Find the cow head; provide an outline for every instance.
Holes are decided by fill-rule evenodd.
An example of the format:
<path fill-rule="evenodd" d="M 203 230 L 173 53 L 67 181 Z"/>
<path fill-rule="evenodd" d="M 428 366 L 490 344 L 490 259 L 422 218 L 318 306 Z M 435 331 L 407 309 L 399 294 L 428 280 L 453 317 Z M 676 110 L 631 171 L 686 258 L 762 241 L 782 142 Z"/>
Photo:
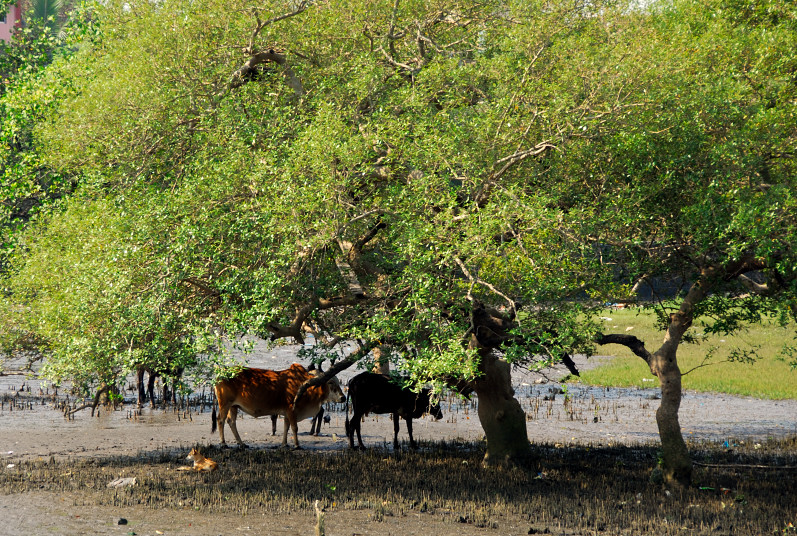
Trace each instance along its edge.
<path fill-rule="evenodd" d="M 427 412 L 436 420 L 440 420 L 443 416 L 439 403 L 431 403 L 430 390 L 428 389 L 423 389 L 421 393 L 420 398 L 426 402 L 427 406 Z"/>
<path fill-rule="evenodd" d="M 436 404 L 430 404 L 429 409 L 429 414 L 436 420 L 440 420 L 443 416 L 439 403 L 434 403 Z"/>
<path fill-rule="evenodd" d="M 345 401 L 345 396 L 342 389 L 338 378 L 333 376 L 327 383 L 329 389 L 328 400 L 337 403 L 341 403 Z"/>

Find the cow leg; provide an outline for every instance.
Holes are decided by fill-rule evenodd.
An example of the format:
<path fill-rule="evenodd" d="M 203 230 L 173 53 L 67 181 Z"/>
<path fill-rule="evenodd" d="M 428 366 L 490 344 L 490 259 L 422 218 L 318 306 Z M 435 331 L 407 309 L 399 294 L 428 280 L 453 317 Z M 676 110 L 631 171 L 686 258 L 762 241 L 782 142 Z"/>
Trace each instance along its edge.
<path fill-rule="evenodd" d="M 295 414 L 293 410 L 289 409 L 284 416 L 285 423 L 284 426 L 283 438 L 281 447 L 286 448 L 287 446 L 287 438 L 289 426 L 292 431 L 296 450 L 297 449 L 300 449 L 298 438 L 298 427 Z"/>
<path fill-rule="evenodd" d="M 345 423 L 345 429 L 348 440 L 349 440 L 350 448 L 354 449 L 354 440 L 353 442 L 354 432 L 355 428 L 354 417 L 357 413 L 353 413 L 350 421 L 348 415 Z"/>
<path fill-rule="evenodd" d="M 292 430 L 295 447 L 296 450 L 301 448 L 298 441 L 298 423 L 296 415 L 293 411 L 289 410 L 290 418 L 290 425 Z"/>
<path fill-rule="evenodd" d="M 410 440 L 410 447 L 413 449 L 418 449 L 417 445 L 414 441 L 412 433 L 412 417 L 405 418 L 407 426 L 408 432 L 408 433 Z"/>
<path fill-rule="evenodd" d="M 357 414 L 356 419 L 352 422 L 355 427 L 358 441 L 359 449 L 361 450 L 365 450 L 365 447 L 361 438 L 361 427 L 363 416 L 363 414 Z"/>
<path fill-rule="evenodd" d="M 394 449 L 397 450 L 399 449 L 398 435 L 399 431 L 400 417 L 398 413 L 392 413 L 393 420 L 394 434 Z M 411 438 L 411 432 L 410 435 Z"/>
<path fill-rule="evenodd" d="M 364 446 L 361 438 L 360 431 L 362 416 L 364 416 L 355 409 L 354 408 L 347 432 L 350 448 L 354 449 L 354 435 L 356 431 L 358 439 L 359 449 L 364 450 Z"/>
<path fill-rule="evenodd" d="M 272 436 L 276 435 L 277 425 L 277 421 L 278 415 L 271 415 L 272 429 Z"/>
<path fill-rule="evenodd" d="M 221 446 L 226 448 L 227 446 L 224 435 L 224 428 L 228 413 L 230 408 L 226 406 L 219 405 L 219 412 L 218 417 L 216 421 L 218 424 L 219 433 Z"/>
<path fill-rule="evenodd" d="M 319 411 L 313 419 L 311 423 L 310 435 L 316 435 L 316 436 L 320 435 L 321 425 L 324 413 L 324 409 L 322 405 L 319 410 Z"/>
<path fill-rule="evenodd" d="M 283 416 L 284 420 L 283 433 L 283 437 L 281 445 L 282 449 L 283 448 L 287 447 L 287 437 L 290 424 L 289 423 L 289 419 L 287 415 L 287 414 Z"/>
<path fill-rule="evenodd" d="M 237 442 L 241 448 L 247 448 L 247 446 L 242 440 L 237 430 L 237 422 L 238 406 L 232 406 L 229 410 L 228 417 L 228 421 L 230 428 L 233 433 L 235 437 Z M 222 430 L 222 428 L 219 429 Z"/>

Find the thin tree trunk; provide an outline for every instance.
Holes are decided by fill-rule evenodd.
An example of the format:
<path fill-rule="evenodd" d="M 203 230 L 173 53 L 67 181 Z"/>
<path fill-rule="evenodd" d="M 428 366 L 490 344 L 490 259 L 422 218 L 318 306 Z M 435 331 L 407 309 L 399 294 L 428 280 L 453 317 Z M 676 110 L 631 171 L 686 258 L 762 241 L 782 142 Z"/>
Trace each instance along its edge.
<path fill-rule="evenodd" d="M 661 403 L 656 416 L 662 447 L 663 475 L 666 482 L 687 485 L 691 484 L 692 464 L 680 426 L 678 414 L 682 397 L 682 389 L 681 372 L 677 362 L 677 351 L 685 333 L 692 324 L 694 317 L 694 309 L 707 295 L 712 286 L 718 278 L 731 279 L 739 277 L 747 270 L 760 268 L 759 260 L 746 258 L 723 268 L 709 266 L 702 269 L 700 276 L 684 298 L 679 309 L 670 315 L 663 343 L 653 354 L 646 350 L 643 342 L 633 336 L 620 334 L 603 335 L 597 339 L 598 344 L 623 344 L 648 363 L 651 372 L 659 378 L 661 385 Z"/>
<path fill-rule="evenodd" d="M 663 474 L 665 482 L 689 485 L 691 481 L 692 471 L 692 463 L 682 433 L 678 416 L 682 395 L 681 372 L 676 359 L 676 348 L 667 349 L 663 348 L 653 354 L 650 364 L 651 371 L 659 378 L 661 386 L 661 403 L 656 413 L 656 419 L 662 446 L 663 466 Z"/>
<path fill-rule="evenodd" d="M 716 268 L 710 267 L 702 270 L 700 278 L 694 283 L 685 297 L 679 309 L 671 314 L 663 343 L 659 349 L 653 353 L 648 362 L 652 373 L 659 378 L 661 386 L 661 403 L 656 415 L 662 447 L 664 478 L 666 482 L 687 485 L 691 484 L 692 464 L 681 430 L 678 416 L 682 395 L 681 372 L 677 362 L 677 350 L 685 333 L 691 325 L 694 317 L 694 307 L 704 299 L 716 275 Z"/>

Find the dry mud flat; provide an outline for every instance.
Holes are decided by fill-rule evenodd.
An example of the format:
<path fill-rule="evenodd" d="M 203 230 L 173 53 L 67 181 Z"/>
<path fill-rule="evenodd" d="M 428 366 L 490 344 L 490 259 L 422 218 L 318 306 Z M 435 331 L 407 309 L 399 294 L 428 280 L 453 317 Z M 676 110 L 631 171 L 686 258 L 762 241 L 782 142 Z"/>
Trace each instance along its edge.
<path fill-rule="evenodd" d="M 568 385 L 566 397 L 555 382 L 543 383 L 539 375 L 515 371 L 516 393 L 528 416 L 528 432 L 539 460 L 520 474 L 484 473 L 478 464 L 482 434 L 474 404 L 451 399 L 443 400 L 444 419 L 435 423 L 425 417 L 414 425 L 415 438 L 426 443 L 420 454 L 392 452 L 392 423 L 387 416 L 369 416 L 363 424 L 364 442 L 375 450 L 367 455 L 347 452 L 342 406 L 330 406 L 331 421 L 317 438 L 308 436 L 309 422 L 300 423 L 300 441 L 305 451 L 294 453 L 275 450 L 282 438 L 270 436 L 271 420 L 244 418 L 238 427 L 251 450 L 217 450 L 218 437 L 210 433 L 210 412 L 199 403 L 182 409 L 146 409 L 137 415 L 132 404 L 91 417 L 87 410 L 66 421 L 38 391 L 38 384 L 27 382 L 31 390 L 18 393 L 21 378 L 0 378 L 0 397 L 7 400 L 0 411 L 0 534 L 313 534 L 312 501 L 319 498 L 327 506 L 326 534 L 525 534 L 548 531 L 558 534 L 640 533 L 683 533 L 680 522 L 694 534 L 758 534 L 797 525 L 796 472 L 790 469 L 701 473 L 711 490 L 675 499 L 646 482 L 656 457 L 656 390 L 610 390 Z M 718 456 L 742 456 L 724 462 L 756 461 L 755 465 L 795 465 L 793 443 L 775 441 L 797 436 L 797 401 L 768 401 L 736 397 L 686 393 L 681 410 L 681 424 L 696 456 L 711 462 Z M 221 469 L 212 475 L 176 475 L 175 468 L 194 444 L 221 463 Z M 295 360 L 295 348 L 257 347 L 249 359 L 252 366 L 283 369 Z M 655 508 L 669 523 L 650 530 L 637 518 L 645 508 Z M 537 496 L 556 500 L 558 505 L 574 500 L 569 510 L 547 516 L 552 504 L 532 504 Z M 359 486 L 340 466 L 349 464 L 354 477 L 377 479 L 362 485 L 363 493 L 341 493 Z M 137 484 L 129 488 L 105 488 L 118 477 L 137 478 Z M 606 493 L 607 487 L 616 491 L 608 508 L 592 501 Z M 717 453 L 701 454 L 706 442 L 718 443 Z M 667 516 L 668 502 L 689 513 Z M 753 518 L 751 492 L 762 499 Z M 420 478 L 407 490 L 405 480 L 420 473 Z M 441 488 L 428 482 L 431 478 L 448 482 Z M 557 379 L 563 371 L 548 371 L 548 379 Z M 753 481 L 765 487 L 743 492 Z M 341 373 L 344 384 L 357 370 Z M 403 422 L 399 439 L 407 439 Z M 533 498 L 518 490 L 535 490 Z"/>

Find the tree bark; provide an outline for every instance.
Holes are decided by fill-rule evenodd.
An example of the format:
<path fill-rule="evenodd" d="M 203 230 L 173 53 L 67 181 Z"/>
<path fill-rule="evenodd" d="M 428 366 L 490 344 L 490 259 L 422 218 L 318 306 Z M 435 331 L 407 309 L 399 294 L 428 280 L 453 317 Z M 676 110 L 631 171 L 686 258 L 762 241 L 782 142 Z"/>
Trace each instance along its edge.
<path fill-rule="evenodd" d="M 380 347 L 375 347 L 372 351 L 375 359 L 374 362 L 374 366 L 372 372 L 379 374 L 386 375 L 390 375 L 390 363 L 388 357 L 384 353 Z"/>
<path fill-rule="evenodd" d="M 487 450 L 483 461 L 484 465 L 497 465 L 521 462 L 530 456 L 531 450 L 526 427 L 526 416 L 518 401 L 514 397 L 514 391 L 511 384 L 510 365 L 505 361 L 496 357 L 490 349 L 480 348 L 482 377 L 474 381 L 474 389 L 478 397 L 478 414 L 487 440 Z"/>
<path fill-rule="evenodd" d="M 626 346 L 647 363 L 652 373 L 659 378 L 661 386 L 661 402 L 656 414 L 656 419 L 662 446 L 663 465 L 662 470 L 665 482 L 687 485 L 691 482 L 692 467 L 691 460 L 681 431 L 678 414 L 682 396 L 681 372 L 677 362 L 676 354 L 681 337 L 691 322 L 691 311 L 686 318 L 683 313 L 691 310 L 690 305 L 685 309 L 682 305 L 680 312 L 672 314 L 663 345 L 652 355 L 645 347 L 644 343 L 635 336 L 624 334 L 609 334 L 601 336 L 595 341 L 599 344 L 620 344 Z"/>
<path fill-rule="evenodd" d="M 691 484 L 692 464 L 681 430 L 678 416 L 682 395 L 681 372 L 677 362 L 677 350 L 685 333 L 691 325 L 694 317 L 694 307 L 705 298 L 718 271 L 715 267 L 701 269 L 701 276 L 692 286 L 681 304 L 679 309 L 671 314 L 663 343 L 659 349 L 653 353 L 648 362 L 651 372 L 659 378 L 661 386 L 661 404 L 656 414 L 656 418 L 662 445 L 663 469 L 665 482 L 686 485 Z"/>
<path fill-rule="evenodd" d="M 666 344 L 652 355 L 650 363 L 651 372 L 659 378 L 661 386 L 661 403 L 656 413 L 656 419 L 662 446 L 663 465 L 662 469 L 665 482 L 670 483 L 676 483 L 687 486 L 691 483 L 692 469 L 692 463 L 682 433 L 678 416 L 682 395 L 681 371 L 677 363 L 676 354 L 677 347 L 670 347 Z"/>

